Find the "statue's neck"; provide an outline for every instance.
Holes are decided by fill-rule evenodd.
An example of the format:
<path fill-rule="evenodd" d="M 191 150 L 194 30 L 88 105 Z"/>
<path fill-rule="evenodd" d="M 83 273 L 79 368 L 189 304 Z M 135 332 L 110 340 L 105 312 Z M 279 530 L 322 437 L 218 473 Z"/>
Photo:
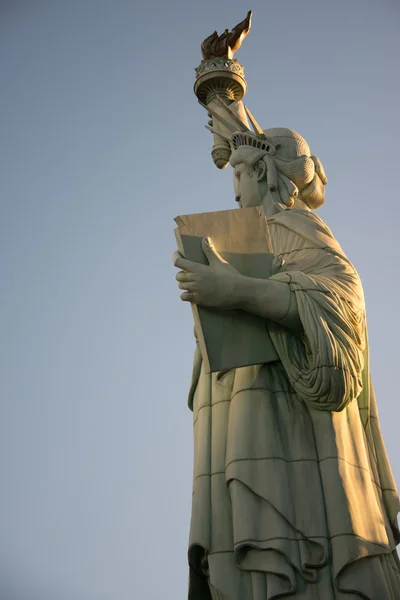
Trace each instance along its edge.
<path fill-rule="evenodd" d="M 285 209 L 284 205 L 280 202 L 278 198 L 268 191 L 264 196 L 262 201 L 263 211 L 264 216 L 267 218 L 271 217 Z M 291 208 L 305 210 L 310 211 L 309 207 L 301 200 L 297 198 Z"/>
<path fill-rule="evenodd" d="M 278 202 L 268 190 L 263 199 L 262 203 L 263 209 L 263 213 L 266 218 L 272 217 L 274 215 L 284 210 L 283 205 Z"/>

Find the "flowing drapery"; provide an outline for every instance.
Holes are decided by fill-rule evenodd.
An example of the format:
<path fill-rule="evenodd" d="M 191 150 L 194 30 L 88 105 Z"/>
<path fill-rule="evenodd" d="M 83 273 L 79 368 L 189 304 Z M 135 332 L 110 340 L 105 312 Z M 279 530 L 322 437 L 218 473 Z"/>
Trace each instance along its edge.
<path fill-rule="evenodd" d="M 269 324 L 270 332 L 281 362 L 232 370 L 227 373 L 208 375 L 202 370 L 200 353 L 197 349 L 190 399 L 194 420 L 194 476 L 189 558 L 191 572 L 189 600 L 208 600 L 212 593 L 228 600 L 268 600 L 288 596 L 300 600 L 367 599 L 398 600 L 400 596 L 400 576 L 395 546 L 399 539 L 396 519 L 399 501 L 381 435 L 374 396 L 370 381 L 363 292 L 357 273 L 324 223 L 308 211 L 283 211 L 269 220 L 274 253 L 284 259 L 283 269 L 272 278 L 287 283 L 295 297 L 304 333 L 300 336 L 292 335 L 283 325 Z"/>

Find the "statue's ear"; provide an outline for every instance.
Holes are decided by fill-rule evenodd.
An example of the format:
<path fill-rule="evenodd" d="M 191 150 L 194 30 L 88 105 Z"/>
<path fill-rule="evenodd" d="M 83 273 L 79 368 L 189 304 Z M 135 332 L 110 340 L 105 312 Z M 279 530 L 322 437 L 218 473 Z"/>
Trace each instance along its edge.
<path fill-rule="evenodd" d="M 262 160 L 260 160 L 256 165 L 255 170 L 257 174 L 257 181 L 260 181 L 266 177 L 266 173 L 267 167 L 266 163 Z"/>

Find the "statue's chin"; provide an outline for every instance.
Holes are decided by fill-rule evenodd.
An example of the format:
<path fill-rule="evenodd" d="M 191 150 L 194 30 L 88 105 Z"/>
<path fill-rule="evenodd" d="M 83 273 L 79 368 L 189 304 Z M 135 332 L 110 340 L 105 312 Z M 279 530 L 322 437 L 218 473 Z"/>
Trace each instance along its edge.
<path fill-rule="evenodd" d="M 263 203 L 262 202 L 260 199 L 256 199 L 252 198 L 254 199 L 249 199 L 248 201 L 240 199 L 240 207 L 243 208 L 247 208 L 252 207 L 259 206 Z"/>

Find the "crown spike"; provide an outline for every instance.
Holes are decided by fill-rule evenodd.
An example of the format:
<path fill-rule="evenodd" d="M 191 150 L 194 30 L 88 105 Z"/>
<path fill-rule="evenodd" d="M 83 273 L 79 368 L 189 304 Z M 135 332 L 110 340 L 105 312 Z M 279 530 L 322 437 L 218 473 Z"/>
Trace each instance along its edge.
<path fill-rule="evenodd" d="M 266 139 L 266 137 L 263 131 L 256 120 L 247 106 L 244 106 L 247 115 L 249 119 L 254 131 L 258 136 L 264 138 L 262 139 Z"/>
<path fill-rule="evenodd" d="M 219 95 L 216 95 L 216 98 L 219 103 L 227 112 L 234 120 L 239 127 L 241 131 L 250 131 L 248 127 L 246 125 L 239 117 L 224 101 Z"/>
<path fill-rule="evenodd" d="M 205 128 L 209 130 L 211 132 L 218 135 L 229 142 L 231 146 L 232 143 L 232 140 L 230 136 L 221 132 L 210 126 L 206 125 Z"/>

